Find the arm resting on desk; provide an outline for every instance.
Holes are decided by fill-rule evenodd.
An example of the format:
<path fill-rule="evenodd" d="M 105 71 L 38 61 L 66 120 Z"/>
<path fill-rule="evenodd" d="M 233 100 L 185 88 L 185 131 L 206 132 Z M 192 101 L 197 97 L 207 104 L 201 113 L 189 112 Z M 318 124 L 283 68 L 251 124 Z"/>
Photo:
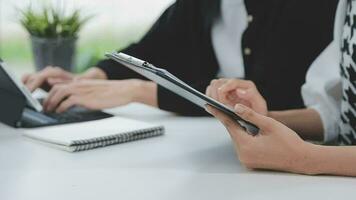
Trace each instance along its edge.
<path fill-rule="evenodd" d="M 310 152 L 309 160 L 305 166 L 305 171 L 309 174 L 328 174 L 346 176 L 356 176 L 356 146 L 332 146 L 312 145 Z"/>
<path fill-rule="evenodd" d="M 295 173 L 315 175 L 320 174 L 326 174 L 350 176 L 356 176 L 356 147 L 324 146 L 312 144 L 301 139 L 297 133 L 278 121 L 266 116 L 262 115 L 243 105 L 237 104 L 235 107 L 235 111 L 241 118 L 257 125 L 260 129 L 259 135 L 255 136 L 249 135 L 245 130 L 240 128 L 235 122 L 223 113 L 209 106 L 207 110 L 220 120 L 226 127 L 235 145 L 236 151 L 241 162 L 247 167 L 253 169 L 266 169 L 291 172 Z M 312 120 L 308 123 L 314 123 Z"/>

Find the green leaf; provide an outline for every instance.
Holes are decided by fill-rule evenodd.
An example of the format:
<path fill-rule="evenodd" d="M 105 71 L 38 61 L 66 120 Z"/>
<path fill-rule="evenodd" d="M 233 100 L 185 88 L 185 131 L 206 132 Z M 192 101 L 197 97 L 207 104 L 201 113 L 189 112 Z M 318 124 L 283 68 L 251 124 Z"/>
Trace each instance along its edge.
<path fill-rule="evenodd" d="M 80 15 L 80 10 L 74 10 L 70 15 L 66 16 L 61 16 L 61 11 L 57 10 L 53 7 L 43 7 L 40 12 L 36 12 L 29 6 L 22 10 L 19 10 L 21 14 L 21 19 L 20 17 L 19 22 L 31 35 L 45 38 L 68 37 L 76 37 L 81 29 L 93 16 L 86 17 L 82 19 Z"/>

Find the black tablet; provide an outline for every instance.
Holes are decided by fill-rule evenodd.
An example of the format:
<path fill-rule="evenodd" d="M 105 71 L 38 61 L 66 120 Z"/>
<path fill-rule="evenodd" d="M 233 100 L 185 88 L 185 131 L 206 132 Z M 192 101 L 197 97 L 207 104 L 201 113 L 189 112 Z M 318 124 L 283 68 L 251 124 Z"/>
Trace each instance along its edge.
<path fill-rule="evenodd" d="M 221 103 L 209 97 L 193 88 L 182 81 L 164 69 L 158 68 L 147 62 L 123 53 L 115 53 L 107 53 L 106 56 L 111 59 L 123 65 L 147 78 L 155 82 L 163 87 L 180 96 L 203 108 L 207 105 L 210 105 L 218 109 L 226 114 L 238 122 L 240 126 L 246 129 L 249 133 L 254 135 L 258 133 L 259 130 L 257 126 L 240 118 L 233 110 Z"/>

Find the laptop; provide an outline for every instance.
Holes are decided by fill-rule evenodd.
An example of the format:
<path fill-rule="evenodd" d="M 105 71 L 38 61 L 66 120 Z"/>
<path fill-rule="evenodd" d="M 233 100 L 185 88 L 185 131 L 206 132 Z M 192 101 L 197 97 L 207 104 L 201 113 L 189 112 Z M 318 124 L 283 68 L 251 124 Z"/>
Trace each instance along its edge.
<path fill-rule="evenodd" d="M 100 111 L 95 111 L 75 106 L 63 113 L 50 113 L 44 112 L 40 100 L 33 97 L 31 93 L 22 82 L 15 77 L 3 61 L 0 58 L 0 107 L 4 108 L 2 113 L 0 111 L 0 117 L 1 121 L 11 126 L 19 128 L 31 128 L 65 124 L 82 122 L 102 119 L 112 117 L 113 115 Z M 13 117 L 13 112 L 20 111 L 16 119 L 10 123 L 5 119 Z M 23 104 L 21 104 L 21 99 L 24 99 Z M 4 110 L 8 110 L 7 114 Z"/>

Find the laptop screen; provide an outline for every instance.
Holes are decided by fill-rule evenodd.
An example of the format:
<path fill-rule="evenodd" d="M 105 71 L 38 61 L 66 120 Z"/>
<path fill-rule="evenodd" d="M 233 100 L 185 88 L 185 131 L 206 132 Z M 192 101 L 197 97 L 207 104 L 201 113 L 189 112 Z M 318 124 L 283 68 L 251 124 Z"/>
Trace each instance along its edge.
<path fill-rule="evenodd" d="M 41 112 L 42 108 L 41 104 L 37 100 L 33 98 L 30 91 L 23 85 L 21 81 L 16 78 L 8 69 L 6 65 L 3 61 L 0 60 L 0 92 L 2 91 L 21 96 L 25 96 L 26 97 L 28 106 L 29 106 L 35 109 L 36 111 Z"/>
<path fill-rule="evenodd" d="M 23 95 L 16 85 L 13 82 L 9 76 L 8 76 L 3 67 L 3 64 L 0 60 L 0 90 L 17 95 L 22 96 L 24 96 Z"/>

